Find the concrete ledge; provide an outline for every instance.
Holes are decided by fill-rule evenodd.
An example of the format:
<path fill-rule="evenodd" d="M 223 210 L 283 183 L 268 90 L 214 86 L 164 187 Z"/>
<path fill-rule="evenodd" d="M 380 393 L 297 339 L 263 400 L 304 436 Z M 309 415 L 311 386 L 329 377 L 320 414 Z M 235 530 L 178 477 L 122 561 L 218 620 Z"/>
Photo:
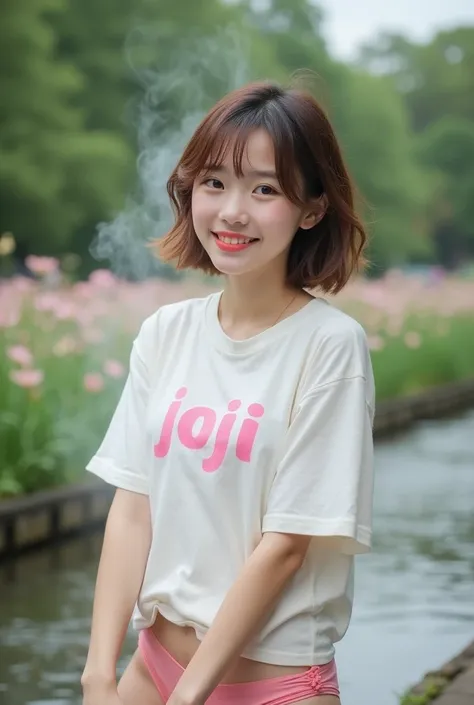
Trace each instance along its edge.
<path fill-rule="evenodd" d="M 26 551 L 103 526 L 115 489 L 99 480 L 84 484 L 76 484 L 0 502 L 0 562 Z M 379 438 L 406 428 L 420 419 L 443 417 L 474 405 L 474 378 L 466 381 L 432 389 L 418 395 L 381 402 L 377 406 L 374 430 L 374 437 Z"/>
<path fill-rule="evenodd" d="M 0 501 L 0 562 L 26 551 L 103 526 L 115 490 L 105 483 L 91 482 L 86 484 L 76 484 L 51 490 L 44 491 L 9 500 Z"/>
<path fill-rule="evenodd" d="M 421 702 L 425 705 L 461 705 L 474 703 L 474 641 L 457 655 L 438 669 L 425 674 L 422 680 L 408 691 L 401 700 L 401 705 L 416 705 Z"/>
<path fill-rule="evenodd" d="M 406 428 L 420 420 L 435 418 L 441 418 L 474 406 L 474 378 L 463 381 L 430 389 L 416 395 L 412 395 L 401 398 L 397 398 L 380 402 L 377 406 L 374 427 L 374 437 L 379 438 Z"/>

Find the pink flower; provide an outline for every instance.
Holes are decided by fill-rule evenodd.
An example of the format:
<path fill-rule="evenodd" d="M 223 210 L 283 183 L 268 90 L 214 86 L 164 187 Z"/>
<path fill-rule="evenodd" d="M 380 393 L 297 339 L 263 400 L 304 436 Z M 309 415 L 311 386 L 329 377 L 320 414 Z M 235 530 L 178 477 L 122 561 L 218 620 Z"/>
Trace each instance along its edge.
<path fill-rule="evenodd" d="M 95 393 L 99 392 L 103 389 L 104 385 L 104 381 L 102 375 L 99 373 L 89 373 L 84 376 L 83 382 L 84 386 L 87 392 Z"/>
<path fill-rule="evenodd" d="M 13 310 L 13 308 L 5 311 L 0 309 L 0 328 L 11 328 L 15 327 L 19 324 L 20 320 L 20 312 L 18 308 Z"/>
<path fill-rule="evenodd" d="M 54 313 L 57 319 L 62 320 L 73 319 L 75 315 L 75 308 L 71 302 L 61 301 L 55 308 Z"/>
<path fill-rule="evenodd" d="M 119 378 L 123 377 L 124 373 L 124 366 L 119 362 L 115 360 L 111 359 L 105 362 L 104 367 L 104 372 L 110 377 L 115 378 Z"/>
<path fill-rule="evenodd" d="M 384 348 L 385 347 L 385 343 L 383 339 L 378 335 L 369 335 L 368 338 L 369 348 L 372 350 L 380 350 Z"/>
<path fill-rule="evenodd" d="M 419 333 L 414 331 L 410 331 L 405 334 L 404 339 L 406 346 L 413 349 L 419 348 L 421 345 L 422 339 Z"/>
<path fill-rule="evenodd" d="M 53 354 L 60 357 L 73 353 L 77 350 L 77 344 L 72 336 L 65 336 L 58 340 L 55 344 L 52 349 Z"/>
<path fill-rule="evenodd" d="M 60 304 L 60 299 L 57 294 L 53 293 L 45 292 L 47 293 L 41 293 L 36 296 L 33 302 L 34 308 L 38 311 L 44 312 L 47 311 L 55 311 Z"/>
<path fill-rule="evenodd" d="M 25 260 L 26 266 L 34 273 L 40 276 L 43 276 L 51 274 L 57 271 L 59 266 L 59 260 L 53 257 L 41 257 L 33 255 L 28 255 Z"/>
<path fill-rule="evenodd" d="M 33 356 L 31 352 L 28 348 L 23 345 L 17 345 L 7 348 L 7 355 L 9 359 L 18 364 L 24 367 L 29 367 L 33 362 Z"/>
<path fill-rule="evenodd" d="M 12 370 L 9 375 L 12 382 L 23 388 L 32 388 L 37 387 L 44 381 L 44 375 L 43 371 L 34 369 L 24 369 L 22 370 Z"/>
<path fill-rule="evenodd" d="M 21 276 L 15 276 L 11 281 L 12 288 L 16 293 L 25 294 L 30 293 L 36 288 L 36 284 L 37 283 L 26 277 Z"/>
<path fill-rule="evenodd" d="M 89 281 L 94 285 L 100 288 L 110 288 L 116 284 L 117 280 L 113 273 L 106 269 L 98 269 L 91 273 L 89 277 Z"/>

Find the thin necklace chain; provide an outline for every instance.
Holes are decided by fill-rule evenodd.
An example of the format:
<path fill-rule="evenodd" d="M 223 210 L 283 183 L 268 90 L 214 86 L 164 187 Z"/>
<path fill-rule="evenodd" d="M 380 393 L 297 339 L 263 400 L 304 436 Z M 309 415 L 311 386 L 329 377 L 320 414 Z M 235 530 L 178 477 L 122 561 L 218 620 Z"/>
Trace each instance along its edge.
<path fill-rule="evenodd" d="M 298 291 L 292 298 L 284 307 L 274 322 L 262 329 L 262 331 L 270 328 L 276 325 L 281 319 L 284 314 L 290 307 L 296 299 L 298 295 Z M 218 317 L 219 319 L 222 312 L 221 305 L 222 297 L 220 297 L 218 305 Z"/>
<path fill-rule="evenodd" d="M 297 292 L 284 308 L 281 312 L 278 317 L 270 327 L 272 327 L 278 323 L 284 314 L 290 307 L 296 299 L 297 295 Z"/>

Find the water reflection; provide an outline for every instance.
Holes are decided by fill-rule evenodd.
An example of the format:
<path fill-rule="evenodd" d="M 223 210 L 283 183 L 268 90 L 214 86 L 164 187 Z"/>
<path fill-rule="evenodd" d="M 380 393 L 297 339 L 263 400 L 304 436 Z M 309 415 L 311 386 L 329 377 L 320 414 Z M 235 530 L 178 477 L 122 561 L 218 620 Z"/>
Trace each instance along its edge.
<path fill-rule="evenodd" d="M 409 433 L 379 444 L 376 451 L 375 545 L 373 554 L 358 559 L 356 600 L 352 625 L 337 651 L 344 705 L 359 705 L 363 702 L 375 702 L 379 705 L 396 705 L 397 695 L 426 671 L 440 664 L 465 645 L 474 635 L 473 579 L 474 575 L 474 412 L 449 421 L 424 423 Z M 0 704 L 5 705 L 80 705 L 79 681 L 87 648 L 92 595 L 101 537 L 95 535 L 26 557 L 0 569 Z M 134 646 L 136 637 L 129 633 L 120 664 L 122 669 Z"/>

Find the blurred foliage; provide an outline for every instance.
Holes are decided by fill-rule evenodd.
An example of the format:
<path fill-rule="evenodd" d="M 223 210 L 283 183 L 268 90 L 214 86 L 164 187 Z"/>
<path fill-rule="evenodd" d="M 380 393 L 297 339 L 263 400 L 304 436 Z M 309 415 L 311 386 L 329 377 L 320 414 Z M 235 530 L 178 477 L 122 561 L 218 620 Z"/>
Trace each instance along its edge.
<path fill-rule="evenodd" d="M 0 232 L 11 230 L 16 239 L 20 256 L 32 251 L 40 253 L 65 251 L 74 231 L 86 222 L 93 223 L 117 204 L 125 186 L 123 175 L 131 153 L 122 135 L 111 131 L 105 123 L 94 129 L 87 127 L 84 99 L 88 76 L 59 53 L 55 22 L 56 17 L 67 12 L 69 6 L 62 0 L 39 0 L 33 4 L 26 0 L 8 0 L 2 5 L 0 31 Z"/>
<path fill-rule="evenodd" d="M 413 43 L 399 35 L 384 34 L 372 44 L 365 47 L 361 53 L 361 64 L 368 70 L 381 72 L 388 77 L 406 107 L 417 144 L 417 162 L 426 169 L 429 184 L 426 217 L 434 257 L 446 266 L 455 268 L 474 258 L 474 27 L 462 27 L 438 33 L 427 45 Z"/>
<path fill-rule="evenodd" d="M 126 196 L 146 205 L 124 224 L 124 232 L 143 239 L 165 231 L 167 220 L 164 186 L 167 176 L 198 119 L 222 94 L 246 81 L 265 77 L 285 81 L 298 70 L 309 69 L 311 89 L 329 112 L 360 193 L 360 207 L 369 224 L 372 237 L 371 256 L 376 274 L 391 266 L 412 262 L 437 262 L 454 267 L 474 254 L 474 169 L 474 27 L 440 33 L 425 45 L 415 44 L 400 36 L 383 36 L 363 50 L 358 67 L 342 64 L 330 56 L 321 29 L 323 12 L 309 0 L 270 0 L 264 4 L 243 0 L 79 0 L 3 0 L 0 18 L 0 234 L 13 233 L 19 262 L 29 253 L 60 255 L 76 252 L 86 264 L 83 274 L 93 265 L 88 251 L 99 222 L 112 220 L 127 210 Z M 161 171 L 157 178 L 143 152 L 154 147 Z"/>

